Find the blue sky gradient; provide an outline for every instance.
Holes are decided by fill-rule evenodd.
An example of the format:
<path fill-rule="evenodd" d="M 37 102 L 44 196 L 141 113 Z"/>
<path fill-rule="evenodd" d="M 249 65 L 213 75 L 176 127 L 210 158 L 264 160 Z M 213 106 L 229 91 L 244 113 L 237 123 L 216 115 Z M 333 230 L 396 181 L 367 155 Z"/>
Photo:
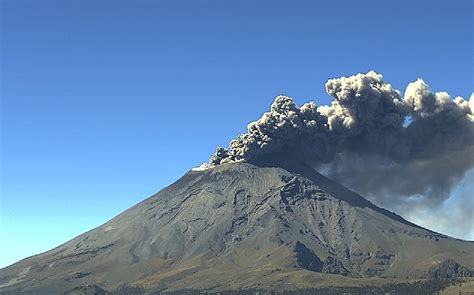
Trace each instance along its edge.
<path fill-rule="evenodd" d="M 421 76 L 436 91 L 446 91 L 453 96 L 469 97 L 472 91 L 473 13 L 471 1 L 328 1 L 25 1 L 1 0 L 1 94 L 1 130 L 0 267 L 49 249 L 101 224 L 177 179 L 189 169 L 206 161 L 218 145 L 224 145 L 268 108 L 274 97 L 280 94 L 290 95 L 299 103 L 314 100 L 319 104 L 327 104 L 330 100 L 324 89 L 326 79 L 374 70 L 383 74 L 386 80 L 403 91 L 408 83 Z M 473 240 L 474 233 L 448 233 Z"/>

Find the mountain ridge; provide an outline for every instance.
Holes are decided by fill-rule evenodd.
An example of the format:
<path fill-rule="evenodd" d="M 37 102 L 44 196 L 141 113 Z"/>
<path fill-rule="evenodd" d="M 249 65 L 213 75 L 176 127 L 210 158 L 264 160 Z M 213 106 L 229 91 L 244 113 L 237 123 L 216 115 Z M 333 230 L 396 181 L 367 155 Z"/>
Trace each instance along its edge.
<path fill-rule="evenodd" d="M 376 206 L 359 195 L 325 177 L 309 167 L 290 161 L 276 162 L 268 160 L 258 163 L 231 163 L 200 171 L 190 171 L 171 185 L 123 212 L 104 224 L 44 253 L 26 259 L 0 270 L 0 292 L 33 292 L 37 294 L 66 291 L 79 286 L 96 284 L 108 290 L 128 286 L 142 287 L 148 290 L 158 289 L 177 290 L 189 288 L 218 290 L 277 286 L 288 289 L 302 288 L 334 284 L 351 285 L 369 281 L 400 280 L 429 277 L 429 273 L 442 273 L 452 277 L 466 275 L 466 270 L 474 269 L 474 262 L 468 253 L 474 253 L 474 243 L 452 238 L 420 227 L 385 209 Z M 443 268 L 441 272 L 435 270 L 438 264 Z"/>

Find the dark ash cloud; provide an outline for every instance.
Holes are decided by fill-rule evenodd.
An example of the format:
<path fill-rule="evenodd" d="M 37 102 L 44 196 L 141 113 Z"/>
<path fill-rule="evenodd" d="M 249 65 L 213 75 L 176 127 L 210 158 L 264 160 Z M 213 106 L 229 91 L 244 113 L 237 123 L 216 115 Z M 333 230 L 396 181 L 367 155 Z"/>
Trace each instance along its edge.
<path fill-rule="evenodd" d="M 219 148 L 209 161 L 210 166 L 233 161 L 252 161 L 269 154 L 282 152 L 305 162 L 316 163 L 330 163 L 339 153 L 350 153 L 364 155 L 374 155 L 400 163 L 440 157 L 442 152 L 463 151 L 474 144 L 474 119 L 473 112 L 474 102 L 472 98 L 468 101 L 460 97 L 453 99 L 445 92 L 433 93 L 425 82 L 421 79 L 409 84 L 403 97 L 401 93 L 383 80 L 383 76 L 372 71 L 365 74 L 358 74 L 353 76 L 331 79 L 326 83 L 326 92 L 335 98 L 330 105 L 317 107 L 313 101 L 298 107 L 289 96 L 277 96 L 269 112 L 264 113 L 261 118 L 248 124 L 247 131 L 231 141 L 229 149 Z"/>
<path fill-rule="evenodd" d="M 331 178 L 342 183 L 378 203 L 391 207 L 405 203 L 414 198 L 426 200 L 428 206 L 440 206 L 449 196 L 453 187 L 461 181 L 467 171 L 474 166 L 474 95 L 468 101 L 460 97 L 452 98 L 445 92 L 433 92 L 421 78 L 409 84 L 403 94 L 384 81 L 383 76 L 373 71 L 367 73 L 332 79 L 326 83 L 326 92 L 334 98 L 330 105 L 317 106 L 313 101 L 298 107 L 290 97 L 278 96 L 272 104 L 269 112 L 264 113 L 261 118 L 248 124 L 247 132 L 239 135 L 230 142 L 229 148 L 219 148 L 203 168 L 216 166 L 228 162 L 243 161 L 252 162 L 273 154 L 279 154 L 312 165 Z"/>

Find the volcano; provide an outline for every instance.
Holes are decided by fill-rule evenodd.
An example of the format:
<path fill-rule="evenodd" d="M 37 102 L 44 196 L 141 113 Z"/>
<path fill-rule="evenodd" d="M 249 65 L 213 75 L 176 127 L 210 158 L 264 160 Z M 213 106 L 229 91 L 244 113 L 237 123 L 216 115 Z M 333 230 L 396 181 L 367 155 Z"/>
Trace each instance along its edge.
<path fill-rule="evenodd" d="M 23 260 L 0 270 L 0 294 L 59 294 L 85 286 L 98 286 L 102 289 L 112 291 L 127 288 L 139 288 L 150 291 L 168 291 L 190 289 L 213 291 L 258 288 L 294 289 L 333 285 L 352 286 L 422 278 L 442 278 L 470 276 L 474 267 L 474 243 L 449 237 L 418 226 L 387 210 L 376 206 L 356 193 L 325 177 L 309 167 L 292 162 L 274 164 L 269 160 L 263 164 L 242 162 L 223 164 L 206 170 L 191 170 L 180 179 L 149 198 L 130 208 L 103 225 L 83 234 L 52 250 Z"/>

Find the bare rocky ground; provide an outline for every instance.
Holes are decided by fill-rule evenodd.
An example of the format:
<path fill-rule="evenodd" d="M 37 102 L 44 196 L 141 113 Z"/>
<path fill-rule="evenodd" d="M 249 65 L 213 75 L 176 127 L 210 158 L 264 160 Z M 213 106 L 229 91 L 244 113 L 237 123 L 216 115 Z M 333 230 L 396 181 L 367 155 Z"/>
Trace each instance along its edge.
<path fill-rule="evenodd" d="M 267 164 L 232 163 L 201 171 L 190 171 L 176 182 L 104 224 L 52 250 L 26 259 L 0 270 L 0 294 L 61 294 L 69 290 L 75 294 L 85 294 L 86 286 L 96 286 L 109 291 L 127 287 L 138 287 L 149 292 L 195 289 L 213 292 L 251 288 L 288 290 L 333 286 L 347 287 L 396 283 L 417 279 L 439 279 L 472 276 L 474 267 L 474 243 L 453 238 L 419 227 L 388 211 L 374 205 L 359 195 L 328 179 L 310 168 L 290 163 L 275 165 Z"/>

